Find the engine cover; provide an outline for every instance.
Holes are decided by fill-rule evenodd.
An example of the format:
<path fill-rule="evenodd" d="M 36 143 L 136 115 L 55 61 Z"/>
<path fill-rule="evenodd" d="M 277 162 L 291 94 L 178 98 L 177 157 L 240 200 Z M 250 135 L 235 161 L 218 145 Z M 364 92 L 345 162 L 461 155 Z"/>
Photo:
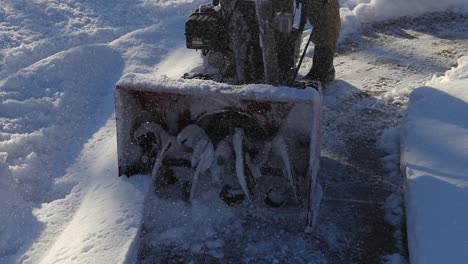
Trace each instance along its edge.
<path fill-rule="evenodd" d="M 210 3 L 199 7 L 189 18 L 185 25 L 186 45 L 188 49 L 196 49 L 218 51 L 223 51 L 228 49 L 228 38 L 222 16 L 220 9 L 220 6 L 212 6 Z"/>

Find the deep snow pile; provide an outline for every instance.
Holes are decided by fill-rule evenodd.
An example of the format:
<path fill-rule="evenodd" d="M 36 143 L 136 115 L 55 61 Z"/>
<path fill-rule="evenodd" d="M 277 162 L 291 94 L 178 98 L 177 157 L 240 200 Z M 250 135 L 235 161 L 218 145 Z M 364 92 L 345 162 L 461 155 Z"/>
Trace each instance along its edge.
<path fill-rule="evenodd" d="M 138 231 L 148 179 L 136 177 L 130 181 L 117 177 L 113 93 L 115 85 L 124 72 L 156 72 L 159 63 L 174 52 L 173 48 L 183 44 L 183 22 L 193 8 L 193 2 L 137 2 L 124 0 L 112 1 L 77 1 L 3 1 L 0 10 L 1 59 L 0 90 L 0 263 L 39 263 L 42 258 L 45 263 L 60 259 L 65 262 L 80 261 L 97 254 L 111 262 L 123 261 Z"/>
<path fill-rule="evenodd" d="M 342 20 L 342 24 L 341 39 L 345 38 L 347 35 L 358 31 L 362 23 L 369 23 L 402 17 L 405 16 L 415 16 L 431 12 L 438 12 L 448 10 L 468 12 L 468 2 L 464 0 L 447 0 L 443 1 L 435 0 L 343 0 L 340 1 L 342 7 L 340 11 Z"/>
<path fill-rule="evenodd" d="M 449 71 L 442 77 L 434 78 L 428 82 L 427 86 L 418 88 L 412 92 L 403 129 L 401 159 L 402 169 L 406 176 L 406 192 L 408 239 L 411 263 L 464 263 L 468 257 L 468 252 L 466 248 L 468 244 L 468 212 L 466 208 L 468 200 L 468 120 L 466 115 L 468 111 L 468 55 L 458 60 L 458 67 Z"/>
<path fill-rule="evenodd" d="M 0 263 L 31 262 L 61 260 L 68 263 L 103 256 L 114 256 L 113 262 L 123 261 L 133 244 L 141 219 L 142 203 L 146 192 L 147 180 L 143 177 L 127 180 L 116 177 L 115 134 L 113 116 L 113 92 L 116 81 L 125 73 L 142 73 L 160 75 L 176 78 L 185 72 L 200 65 L 201 61 L 197 53 L 184 49 L 183 23 L 196 5 L 208 1 L 200 0 L 115 0 L 70 0 L 60 1 L 38 0 L 3 0 L 0 9 L 0 250 Z M 342 2 L 343 35 L 356 31 L 360 23 L 451 8 L 466 8 L 465 0 L 439 2 L 426 0 L 393 1 L 392 9 L 388 9 L 390 1 L 348 0 Z M 113 249 L 105 254 L 106 248 Z"/>

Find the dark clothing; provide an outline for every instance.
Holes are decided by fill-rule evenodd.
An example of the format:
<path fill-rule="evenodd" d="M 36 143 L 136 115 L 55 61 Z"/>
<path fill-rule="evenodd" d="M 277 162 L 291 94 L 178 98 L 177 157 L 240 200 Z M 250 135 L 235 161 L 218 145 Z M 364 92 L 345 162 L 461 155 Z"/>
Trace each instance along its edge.
<path fill-rule="evenodd" d="M 312 38 L 312 42 L 317 46 L 326 48 L 331 49 L 335 51 L 340 32 L 341 24 L 339 9 L 340 8 L 338 0 L 310 0 L 308 15 L 310 23 L 313 25 Z M 325 1 L 329 2 L 324 5 Z"/>

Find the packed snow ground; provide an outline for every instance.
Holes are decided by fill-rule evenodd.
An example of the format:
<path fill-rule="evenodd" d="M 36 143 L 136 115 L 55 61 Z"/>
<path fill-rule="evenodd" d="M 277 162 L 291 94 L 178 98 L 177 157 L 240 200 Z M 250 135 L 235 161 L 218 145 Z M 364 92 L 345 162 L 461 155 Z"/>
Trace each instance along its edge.
<path fill-rule="evenodd" d="M 174 78 L 202 63 L 196 53 L 184 49 L 183 24 L 196 5 L 205 1 L 140 1 L 120 0 L 111 2 L 102 0 L 33 1 L 2 0 L 0 10 L 0 166 L 0 263 L 17 263 L 89 262 L 114 263 L 136 258 L 136 240 L 141 223 L 144 199 L 148 192 L 148 178 L 136 177 L 128 180 L 116 177 L 115 126 L 113 115 L 113 92 L 116 81 L 125 73 L 143 73 L 168 76 Z M 467 10 L 467 1 L 394 1 L 388 10 L 388 1 L 351 0 L 342 2 L 343 37 L 359 30 L 362 24 L 405 15 L 417 15 L 427 12 L 448 10 Z M 210 243 L 217 250 L 221 241 Z M 273 249 L 271 245 L 264 245 L 266 249 Z M 361 78 L 357 73 L 353 78 Z"/>
<path fill-rule="evenodd" d="M 423 87 L 415 89 L 411 94 L 402 134 L 402 169 L 406 176 L 406 191 L 408 238 L 411 263 L 464 263 L 468 257 L 466 247 L 468 243 L 468 213 L 466 209 L 468 198 L 468 120 L 465 116 L 468 112 L 468 55 L 459 59 L 457 67 L 450 70 L 444 76 L 432 79 Z"/>

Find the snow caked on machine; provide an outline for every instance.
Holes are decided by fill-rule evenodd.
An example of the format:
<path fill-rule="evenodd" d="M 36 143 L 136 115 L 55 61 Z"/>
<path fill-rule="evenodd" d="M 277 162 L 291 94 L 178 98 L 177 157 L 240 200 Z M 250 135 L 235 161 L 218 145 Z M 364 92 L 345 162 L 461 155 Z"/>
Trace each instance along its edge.
<path fill-rule="evenodd" d="M 317 179 L 320 154 L 320 137 L 321 107 L 320 84 L 300 84 L 295 81 L 303 30 L 307 21 L 306 14 L 307 5 L 289 0 L 220 0 L 214 0 L 212 4 L 202 5 L 190 16 L 185 26 L 187 48 L 200 50 L 205 62 L 204 72 L 184 74 L 184 78 L 176 80 L 165 78 L 154 79 L 135 74 L 124 77 L 117 86 L 115 95 L 118 149 L 119 175 L 151 175 L 154 189 L 159 197 L 173 199 L 177 197 L 190 202 L 199 197 L 205 188 L 217 188 L 219 199 L 232 206 L 255 203 L 271 207 L 297 206 L 305 208 L 306 230 L 312 230 L 317 220 L 322 191 Z"/>

